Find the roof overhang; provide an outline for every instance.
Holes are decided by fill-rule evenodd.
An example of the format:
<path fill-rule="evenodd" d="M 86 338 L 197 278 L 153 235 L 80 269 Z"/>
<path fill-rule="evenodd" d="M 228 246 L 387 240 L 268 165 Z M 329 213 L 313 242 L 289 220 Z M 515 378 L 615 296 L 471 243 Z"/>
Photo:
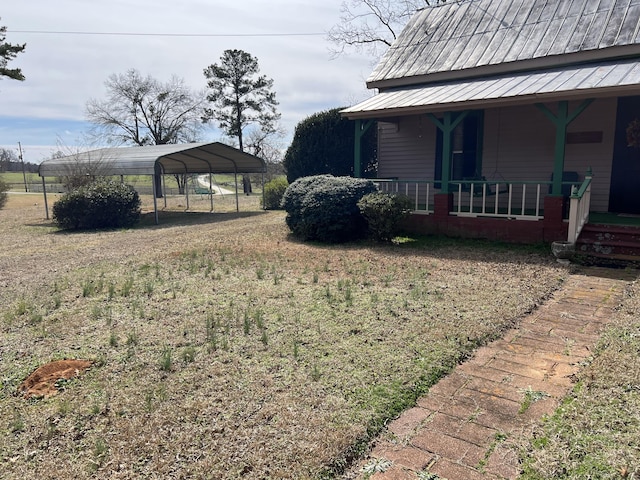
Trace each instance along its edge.
<path fill-rule="evenodd" d="M 212 173 L 264 173 L 266 166 L 262 159 L 216 141 L 215 143 L 201 143 L 105 148 L 47 160 L 41 163 L 38 172 L 41 177 L 65 176 L 79 171 L 99 175 L 139 175 L 159 173 L 169 174 Z"/>
<path fill-rule="evenodd" d="M 501 106 L 534 103 L 563 99 L 634 95 L 640 93 L 640 58 L 566 66 L 557 68 L 499 75 L 488 77 L 458 80 L 384 90 L 367 100 L 342 111 L 343 115 L 351 119 L 376 118 L 384 118 L 441 111 L 486 108 Z"/>

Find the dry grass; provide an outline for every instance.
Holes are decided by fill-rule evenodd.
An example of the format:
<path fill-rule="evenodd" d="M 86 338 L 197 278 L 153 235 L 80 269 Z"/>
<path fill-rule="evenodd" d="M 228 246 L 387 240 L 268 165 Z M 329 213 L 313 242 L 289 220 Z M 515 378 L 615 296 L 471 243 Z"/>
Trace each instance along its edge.
<path fill-rule="evenodd" d="M 43 218 L 42 198 L 11 194 L 8 206 L 0 212 L 0 234 L 4 247 L 0 253 L 0 379 L 0 461 L 3 478 L 309 478 L 330 477 L 357 445 L 478 345 L 498 335 L 558 287 L 566 273 L 546 253 L 477 243 L 434 240 L 384 247 L 364 243 L 336 247 L 300 243 L 288 235 L 282 212 L 258 212 L 255 196 L 241 200 L 254 203 L 254 212 L 209 214 L 162 213 L 159 227 L 146 217 L 141 228 L 105 232 L 59 233 Z M 62 393 L 50 399 L 26 401 L 14 393 L 22 380 L 41 363 L 62 358 L 81 358 L 96 361 L 82 377 L 65 382 Z"/>
<path fill-rule="evenodd" d="M 532 439 L 528 438 L 520 441 L 525 470 L 522 478 L 531 480 L 546 479 L 640 479 L 640 317 L 640 284 L 637 280 L 628 291 L 621 308 L 600 341 L 593 359 L 578 375 L 578 382 L 572 394 L 567 397 L 560 408 L 546 422 L 535 429 Z"/>

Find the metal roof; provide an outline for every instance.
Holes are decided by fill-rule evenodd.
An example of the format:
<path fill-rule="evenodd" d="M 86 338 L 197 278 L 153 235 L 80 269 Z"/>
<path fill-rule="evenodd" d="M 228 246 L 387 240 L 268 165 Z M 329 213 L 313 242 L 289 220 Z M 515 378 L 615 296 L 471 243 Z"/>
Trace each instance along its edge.
<path fill-rule="evenodd" d="M 60 158 L 45 160 L 40 164 L 39 173 L 40 177 L 64 176 L 79 170 L 101 175 L 127 175 L 154 174 L 157 164 L 164 174 L 197 173 L 261 173 L 265 171 L 265 164 L 262 159 L 216 141 L 215 143 L 198 143 L 107 148 L 83 152 Z"/>
<path fill-rule="evenodd" d="M 369 88 L 382 88 L 444 80 L 462 76 L 491 75 L 525 69 L 550 67 L 640 54 L 640 0 L 457 0 L 422 9 L 416 13 L 373 71 L 367 81 Z"/>
<path fill-rule="evenodd" d="M 389 117 L 401 114 L 448 110 L 459 108 L 472 108 L 476 103 L 485 107 L 526 102 L 531 103 L 531 99 L 540 102 L 554 98 L 593 97 L 633 94 L 638 92 L 640 81 L 640 59 L 629 59 L 622 61 L 613 61 L 563 67 L 559 68 L 470 79 L 385 90 L 371 98 L 357 105 L 343 110 L 342 114 L 350 118 L 378 118 Z"/>

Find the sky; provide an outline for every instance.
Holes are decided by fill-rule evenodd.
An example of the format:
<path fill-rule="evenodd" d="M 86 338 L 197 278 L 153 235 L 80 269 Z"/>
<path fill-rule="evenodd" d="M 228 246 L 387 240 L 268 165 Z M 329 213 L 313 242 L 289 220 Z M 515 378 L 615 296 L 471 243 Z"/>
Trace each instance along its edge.
<path fill-rule="evenodd" d="M 234 2 L 215 0 L 104 0 L 100 2 L 81 0 L 24 0 L 4 3 L 0 11 L 0 25 L 7 27 L 6 41 L 12 44 L 26 43 L 26 49 L 8 64 L 8 68 L 20 68 L 27 79 L 23 82 L 0 77 L 0 148 L 13 149 L 17 154 L 20 141 L 25 161 L 39 163 L 57 150 L 72 152 L 88 146 L 85 106 L 89 99 L 106 99 L 105 80 L 112 74 L 124 73 L 131 68 L 164 82 L 176 74 L 193 90 L 205 89 L 207 83 L 202 70 L 219 61 L 225 49 L 242 49 L 257 58 L 261 74 L 273 79 L 282 125 L 286 133 L 284 147 L 291 141 L 296 124 L 311 114 L 327 109 L 355 104 L 371 96 L 373 92 L 366 89 L 365 81 L 374 66 L 370 57 L 355 52 L 332 59 L 325 33 L 339 21 L 341 0 L 314 2 L 307 0 L 245 0 Z M 205 131 L 202 141 L 219 141 L 221 133 L 213 128 Z"/>

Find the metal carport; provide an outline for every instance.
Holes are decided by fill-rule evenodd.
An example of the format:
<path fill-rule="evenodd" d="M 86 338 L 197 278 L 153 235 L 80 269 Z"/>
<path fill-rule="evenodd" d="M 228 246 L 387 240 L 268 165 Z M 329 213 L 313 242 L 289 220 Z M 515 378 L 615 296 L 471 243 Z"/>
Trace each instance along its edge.
<path fill-rule="evenodd" d="M 265 162 L 261 159 L 219 142 L 212 143 L 200 143 L 104 148 L 53 159 L 46 160 L 41 163 L 38 170 L 39 175 L 42 179 L 46 218 L 49 218 L 45 178 L 66 176 L 79 172 L 90 175 L 103 176 L 148 175 L 152 176 L 155 219 L 158 224 L 158 216 L 156 183 L 153 177 L 157 174 L 209 174 L 210 178 L 212 174 L 233 173 L 235 178 L 236 208 L 239 209 L 237 174 L 260 173 L 264 185 Z M 188 209 L 188 188 L 185 189 Z M 213 198 L 210 193 L 212 210 L 213 208 Z"/>

